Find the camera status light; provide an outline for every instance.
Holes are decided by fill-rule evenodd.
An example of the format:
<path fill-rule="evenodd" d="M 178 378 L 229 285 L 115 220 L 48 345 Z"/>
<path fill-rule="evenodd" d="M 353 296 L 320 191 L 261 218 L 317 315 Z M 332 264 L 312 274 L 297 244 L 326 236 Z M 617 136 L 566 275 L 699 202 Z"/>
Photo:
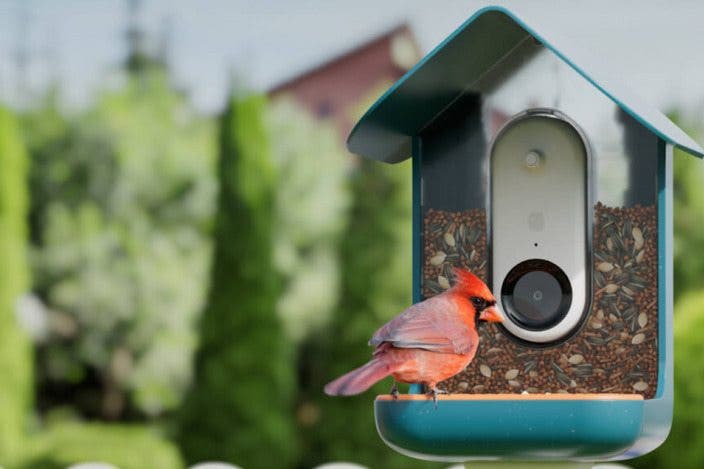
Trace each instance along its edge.
<path fill-rule="evenodd" d="M 541 155 L 538 151 L 532 150 L 525 155 L 525 166 L 531 169 L 537 168 L 540 164 L 541 159 Z"/>

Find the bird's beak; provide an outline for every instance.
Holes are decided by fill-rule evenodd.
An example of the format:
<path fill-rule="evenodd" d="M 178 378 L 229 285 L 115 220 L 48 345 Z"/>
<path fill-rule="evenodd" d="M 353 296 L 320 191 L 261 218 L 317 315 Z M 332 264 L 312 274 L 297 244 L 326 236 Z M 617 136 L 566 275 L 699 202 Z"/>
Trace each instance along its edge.
<path fill-rule="evenodd" d="M 485 321 L 490 322 L 503 322 L 504 319 L 497 306 L 493 304 L 493 306 L 488 307 L 481 312 L 478 319 Z"/>

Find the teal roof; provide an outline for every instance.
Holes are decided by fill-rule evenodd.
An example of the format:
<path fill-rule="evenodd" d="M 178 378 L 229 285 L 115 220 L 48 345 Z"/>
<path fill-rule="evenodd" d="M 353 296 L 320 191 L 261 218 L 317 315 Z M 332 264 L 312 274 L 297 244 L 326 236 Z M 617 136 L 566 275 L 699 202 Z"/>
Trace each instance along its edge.
<path fill-rule="evenodd" d="M 631 116 L 662 139 L 698 157 L 704 157 L 704 149 L 662 113 L 632 96 L 611 79 L 596 77 L 571 60 L 544 36 L 506 8 L 491 6 L 478 11 L 392 86 L 361 118 L 348 137 L 347 146 L 351 152 L 366 157 L 390 163 L 399 162 L 411 157 L 411 138 L 430 123 L 461 95 L 472 91 L 472 85 L 493 65 L 529 35 L 539 41 Z M 544 25 L 543 30 L 549 29 L 549 25 Z"/>

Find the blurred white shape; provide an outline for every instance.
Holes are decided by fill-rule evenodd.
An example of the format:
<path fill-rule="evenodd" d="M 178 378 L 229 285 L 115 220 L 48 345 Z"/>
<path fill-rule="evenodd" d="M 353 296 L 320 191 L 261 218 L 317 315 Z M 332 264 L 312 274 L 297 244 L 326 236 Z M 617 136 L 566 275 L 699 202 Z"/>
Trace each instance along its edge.
<path fill-rule="evenodd" d="M 599 464 L 593 465 L 591 469 L 632 469 L 630 468 L 632 467 L 621 464 L 613 463 L 601 463 Z"/>
<path fill-rule="evenodd" d="M 327 463 L 316 467 L 313 469 L 367 469 L 366 467 L 354 463 L 344 462 L 333 462 Z"/>
<path fill-rule="evenodd" d="M 66 469 L 119 469 L 118 467 L 111 464 L 106 463 L 102 462 L 81 462 L 83 463 L 78 463 L 70 466 Z"/>
<path fill-rule="evenodd" d="M 48 323 L 48 312 L 46 307 L 40 299 L 35 295 L 31 293 L 26 293 L 17 299 L 15 308 L 16 318 L 22 329 L 26 331 L 34 342 L 41 342 L 45 340 L 48 335 L 49 328 Z"/>
<path fill-rule="evenodd" d="M 189 469 L 241 469 L 240 467 L 228 463 L 222 462 L 202 462 L 188 468 Z"/>
<path fill-rule="evenodd" d="M 456 465 L 449 466 L 445 469 L 465 469 L 465 465 L 463 464 L 454 464 Z"/>

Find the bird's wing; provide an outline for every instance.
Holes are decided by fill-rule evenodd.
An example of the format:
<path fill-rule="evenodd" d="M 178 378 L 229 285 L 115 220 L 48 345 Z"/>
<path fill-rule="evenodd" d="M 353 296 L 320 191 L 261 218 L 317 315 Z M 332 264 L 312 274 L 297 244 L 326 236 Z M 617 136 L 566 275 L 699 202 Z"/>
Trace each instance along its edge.
<path fill-rule="evenodd" d="M 461 354 L 467 353 L 472 349 L 474 340 L 468 325 L 460 318 L 462 313 L 456 303 L 451 299 L 441 295 L 429 299 L 410 307 L 379 329 L 372 337 L 368 344 L 377 347 L 386 342 L 396 347 L 403 348 L 419 348 L 437 352 Z"/>

